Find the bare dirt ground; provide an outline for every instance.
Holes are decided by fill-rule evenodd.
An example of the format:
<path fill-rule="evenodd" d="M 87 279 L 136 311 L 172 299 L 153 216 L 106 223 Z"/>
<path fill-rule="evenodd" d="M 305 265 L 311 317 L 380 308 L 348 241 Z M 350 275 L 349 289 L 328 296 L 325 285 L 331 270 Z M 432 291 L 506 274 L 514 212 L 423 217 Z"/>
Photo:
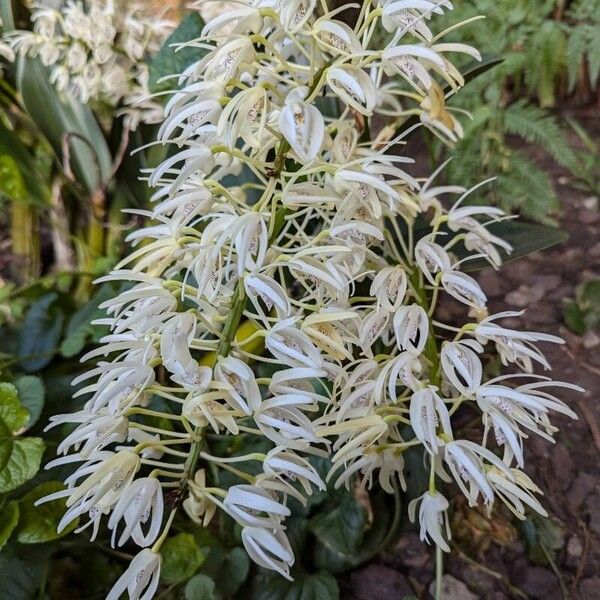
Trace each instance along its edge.
<path fill-rule="evenodd" d="M 551 375 L 555 379 L 577 383 L 587 390 L 582 394 L 566 391 L 562 397 L 578 415 L 578 421 L 556 415 L 552 422 L 560 429 L 554 445 L 536 437 L 526 440 L 526 471 L 544 492 L 543 502 L 551 520 L 535 529 L 544 544 L 528 545 L 522 529 L 504 508 L 496 511 L 491 522 L 456 496 L 453 518 L 453 554 L 445 558 L 445 600 L 528 598 L 588 600 L 600 599 L 600 374 L 600 332 L 590 332 L 580 337 L 569 331 L 564 324 L 563 301 L 574 296 L 576 286 L 584 281 L 600 277 L 600 211 L 597 198 L 573 188 L 568 174 L 540 156 L 540 162 L 551 171 L 563 206 L 559 221 L 570 237 L 566 243 L 508 264 L 499 272 L 489 269 L 480 273 L 480 281 L 489 298 L 491 312 L 526 309 L 524 316 L 509 326 L 557 334 L 566 339 L 565 345 L 545 344 L 543 350 L 553 368 Z M 430 599 L 429 588 L 434 576 L 434 556 L 431 548 L 420 541 L 417 532 L 406 532 L 395 547 L 380 556 L 377 562 L 351 574 L 342 584 L 344 598 L 356 600 L 398 600 L 411 595 Z M 474 425 L 472 435 L 475 440 L 481 425 Z M 469 437 L 468 423 L 461 433 Z"/>

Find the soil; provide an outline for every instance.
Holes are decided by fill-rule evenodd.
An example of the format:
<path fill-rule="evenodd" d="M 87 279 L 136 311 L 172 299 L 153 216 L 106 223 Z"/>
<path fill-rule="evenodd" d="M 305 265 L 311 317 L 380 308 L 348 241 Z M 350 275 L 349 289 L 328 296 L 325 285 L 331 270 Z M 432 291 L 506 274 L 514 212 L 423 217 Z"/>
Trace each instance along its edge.
<path fill-rule="evenodd" d="M 526 309 L 525 314 L 512 325 L 518 328 L 557 334 L 566 340 L 565 345 L 545 344 L 542 349 L 553 368 L 551 375 L 554 379 L 577 383 L 587 391 L 581 393 L 565 391 L 562 397 L 577 414 L 577 421 L 556 414 L 551 422 L 559 428 L 554 445 L 536 436 L 526 440 L 525 470 L 544 492 L 542 502 L 551 519 L 536 521 L 536 530 L 544 542 L 544 549 L 539 545 L 527 546 L 525 531 L 531 532 L 531 524 L 519 527 L 515 518 L 502 508 L 495 511 L 491 521 L 476 509 L 469 509 L 459 495 L 455 496 L 452 523 L 454 549 L 444 560 L 444 600 L 527 598 L 590 600 L 600 599 L 600 440 L 600 332 L 589 332 L 583 336 L 574 335 L 564 324 L 563 305 L 565 299 L 573 298 L 577 286 L 584 281 L 600 277 L 600 211 L 598 199 L 574 188 L 569 175 L 543 156 L 538 156 L 539 163 L 552 174 L 563 207 L 558 219 L 561 227 L 570 234 L 566 243 L 505 265 L 499 272 L 490 269 L 480 272 L 479 280 L 488 297 L 491 312 Z M 431 547 L 421 542 L 416 532 L 408 532 L 373 564 L 353 573 L 341 582 L 343 597 L 349 600 L 399 600 L 411 594 L 419 598 L 432 598 L 429 591 L 434 577 L 434 553 Z M 444 307 L 450 319 L 454 306 Z M 586 126 L 598 128 L 599 123 L 588 122 Z M 468 425 L 460 434 L 469 436 Z M 478 430 L 476 425 L 472 432 L 475 440 Z"/>

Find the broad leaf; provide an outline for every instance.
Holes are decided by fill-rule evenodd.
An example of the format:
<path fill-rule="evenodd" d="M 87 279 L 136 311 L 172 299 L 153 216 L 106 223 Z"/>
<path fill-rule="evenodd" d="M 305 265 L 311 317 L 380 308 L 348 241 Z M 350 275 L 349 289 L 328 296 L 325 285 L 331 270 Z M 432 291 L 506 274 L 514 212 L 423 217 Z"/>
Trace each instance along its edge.
<path fill-rule="evenodd" d="M 82 308 L 73 314 L 67 326 L 65 336 L 60 347 L 60 351 L 63 356 L 68 358 L 76 355 L 82 351 L 88 341 L 96 331 L 103 329 L 90 323 L 106 314 L 98 308 L 101 303 L 113 296 L 113 292 L 110 286 L 103 286 L 94 295 Z"/>
<path fill-rule="evenodd" d="M 55 303 L 58 297 L 57 293 L 53 292 L 43 296 L 31 305 L 27 312 L 20 332 L 18 353 L 21 358 L 20 363 L 21 368 L 27 372 L 39 371 L 50 363 L 58 348 L 64 318 L 63 314 Z"/>
<path fill-rule="evenodd" d="M 513 251 L 508 255 L 501 249 L 499 250 L 504 262 L 509 262 L 520 258 L 528 254 L 542 250 L 564 242 L 568 239 L 568 235 L 565 231 L 552 227 L 518 221 L 504 221 L 490 224 L 487 228 L 490 232 L 511 244 Z M 486 259 L 478 259 L 465 262 L 463 270 L 468 271 L 474 271 L 490 266 Z"/>
<path fill-rule="evenodd" d="M 15 439 L 13 445 L 11 453 L 5 467 L 0 472 L 0 493 L 5 493 L 13 490 L 17 488 L 34 477 L 39 470 L 44 450 L 44 444 L 41 438 L 26 437 L 21 439 Z"/>
<path fill-rule="evenodd" d="M 198 574 L 191 578 L 185 586 L 185 600 L 215 600 L 215 583 L 209 576 L 202 574 Z"/>
<path fill-rule="evenodd" d="M 298 574 L 291 583 L 275 573 L 262 570 L 254 579 L 251 598 L 255 600 L 339 600 L 339 590 L 336 579 L 329 572 L 323 571 L 313 574 Z"/>
<path fill-rule="evenodd" d="M 44 561 L 32 560 L 23 560 L 17 556 L 12 552 L 7 552 L 10 546 L 0 554 L 0 598 L 3 600 L 32 600 L 38 597 L 37 590 L 42 578 L 45 565 Z"/>
<path fill-rule="evenodd" d="M 10 156 L 18 167 L 18 171 L 22 178 L 24 190 L 27 192 L 26 196 L 12 197 L 18 200 L 26 200 L 35 204 L 41 206 L 46 204 L 49 196 L 49 190 L 47 185 L 41 176 L 37 169 L 34 158 L 18 137 L 15 132 L 7 128 L 4 124 L 0 122 L 0 155 L 6 155 Z M 3 186 L 0 182 L 0 191 L 2 191 Z"/>
<path fill-rule="evenodd" d="M 170 538 L 164 543 L 161 549 L 161 553 L 163 561 L 161 572 L 161 578 L 168 584 L 182 582 L 190 578 L 198 569 L 202 564 L 204 560 L 204 555 L 196 543 L 193 535 L 188 533 L 182 533 Z"/>
<path fill-rule="evenodd" d="M 0 195 L 3 195 L 14 201 L 25 201 L 27 198 L 27 193 L 23 177 L 15 160 L 10 154 L 0 154 Z M 0 136 L 3 133 L 0 129 Z"/>
<path fill-rule="evenodd" d="M 70 157 L 69 162 L 78 182 L 90 193 L 108 184 L 112 166 L 112 158 L 104 136 L 89 106 L 78 103 L 66 95 L 60 95 L 50 83 L 48 69 L 37 59 L 20 56 L 17 63 L 17 85 L 25 107 L 29 115 L 53 148 L 61 164 L 65 162 L 64 149 L 65 140 L 68 144 Z"/>
<path fill-rule="evenodd" d="M 364 534 L 367 522 L 366 509 L 362 506 L 349 494 L 345 494 L 341 499 L 340 503 L 331 510 L 323 510 L 316 514 L 310 521 L 310 529 L 321 543 L 336 552 L 347 555 L 351 555 L 357 551 Z"/>
<path fill-rule="evenodd" d="M 173 80 L 159 81 L 164 77 L 181 74 L 186 68 L 207 54 L 207 49 L 189 46 L 185 47 L 177 47 L 177 44 L 181 44 L 200 37 L 205 23 L 195 11 L 186 16 L 172 34 L 168 37 L 163 46 L 150 64 L 150 79 L 149 84 L 151 92 L 158 92 L 172 89 L 174 85 Z"/>
<path fill-rule="evenodd" d="M 19 507 L 17 501 L 11 501 L 1 508 L 0 517 L 0 551 L 8 541 L 18 522 L 19 518 Z"/>
<path fill-rule="evenodd" d="M 243 548 L 237 547 L 230 550 L 220 565 L 215 578 L 218 584 L 218 588 L 224 595 L 229 596 L 235 594 L 246 579 L 248 575 L 250 564 L 248 556 Z"/>
<path fill-rule="evenodd" d="M 20 402 L 29 411 L 29 418 L 25 425 L 27 429 L 31 428 L 39 418 L 44 405 L 45 392 L 43 382 L 39 377 L 32 375 L 26 375 L 18 378 L 13 382 L 17 390 Z"/>
<path fill-rule="evenodd" d="M 29 419 L 29 413 L 27 409 L 20 404 L 17 388 L 13 385 L 9 383 L 0 383 L 0 417 L 13 434 L 23 428 Z"/>
<path fill-rule="evenodd" d="M 49 481 L 41 484 L 26 494 L 19 502 L 21 516 L 17 533 L 17 540 L 23 544 L 32 544 L 48 542 L 65 536 L 78 526 L 79 518 L 71 522 L 61 533 L 57 533 L 57 527 L 65 511 L 64 500 L 58 499 L 35 506 L 34 502 L 47 495 L 63 490 L 64 486 L 61 482 Z"/>
<path fill-rule="evenodd" d="M 14 440 L 11 430 L 1 418 L 0 420 L 0 473 L 4 470 L 11 456 L 13 450 Z"/>

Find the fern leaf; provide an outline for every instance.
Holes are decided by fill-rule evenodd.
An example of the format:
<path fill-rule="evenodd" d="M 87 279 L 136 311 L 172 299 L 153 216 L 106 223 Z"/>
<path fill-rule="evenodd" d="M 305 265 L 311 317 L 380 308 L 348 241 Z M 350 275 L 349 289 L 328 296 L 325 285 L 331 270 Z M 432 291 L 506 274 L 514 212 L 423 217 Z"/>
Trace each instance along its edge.
<path fill-rule="evenodd" d="M 568 76 L 568 86 L 569 92 L 573 91 L 581 68 L 586 55 L 586 51 L 588 46 L 588 34 L 587 27 L 581 26 L 575 26 L 572 30 L 567 42 L 566 55 L 566 64 Z"/>
<path fill-rule="evenodd" d="M 506 133 L 516 135 L 529 142 L 537 144 L 544 148 L 559 164 L 568 168 L 572 168 L 576 161 L 573 151 L 569 146 L 565 136 L 555 118 L 539 108 L 532 105 L 528 105 L 522 100 L 505 109 L 503 117 L 504 129 Z"/>

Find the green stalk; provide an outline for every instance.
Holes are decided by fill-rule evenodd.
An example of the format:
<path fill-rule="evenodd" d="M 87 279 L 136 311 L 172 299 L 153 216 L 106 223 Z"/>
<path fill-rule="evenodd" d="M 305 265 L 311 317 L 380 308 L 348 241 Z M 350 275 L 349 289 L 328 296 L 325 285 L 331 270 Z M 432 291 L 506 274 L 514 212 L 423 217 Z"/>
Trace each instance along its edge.
<path fill-rule="evenodd" d="M 36 209 L 27 203 L 20 201 L 12 201 L 11 206 L 10 222 L 13 260 L 11 267 L 13 278 L 20 284 L 27 284 L 34 280 L 39 275 L 41 270 L 39 228 L 39 216 Z"/>

